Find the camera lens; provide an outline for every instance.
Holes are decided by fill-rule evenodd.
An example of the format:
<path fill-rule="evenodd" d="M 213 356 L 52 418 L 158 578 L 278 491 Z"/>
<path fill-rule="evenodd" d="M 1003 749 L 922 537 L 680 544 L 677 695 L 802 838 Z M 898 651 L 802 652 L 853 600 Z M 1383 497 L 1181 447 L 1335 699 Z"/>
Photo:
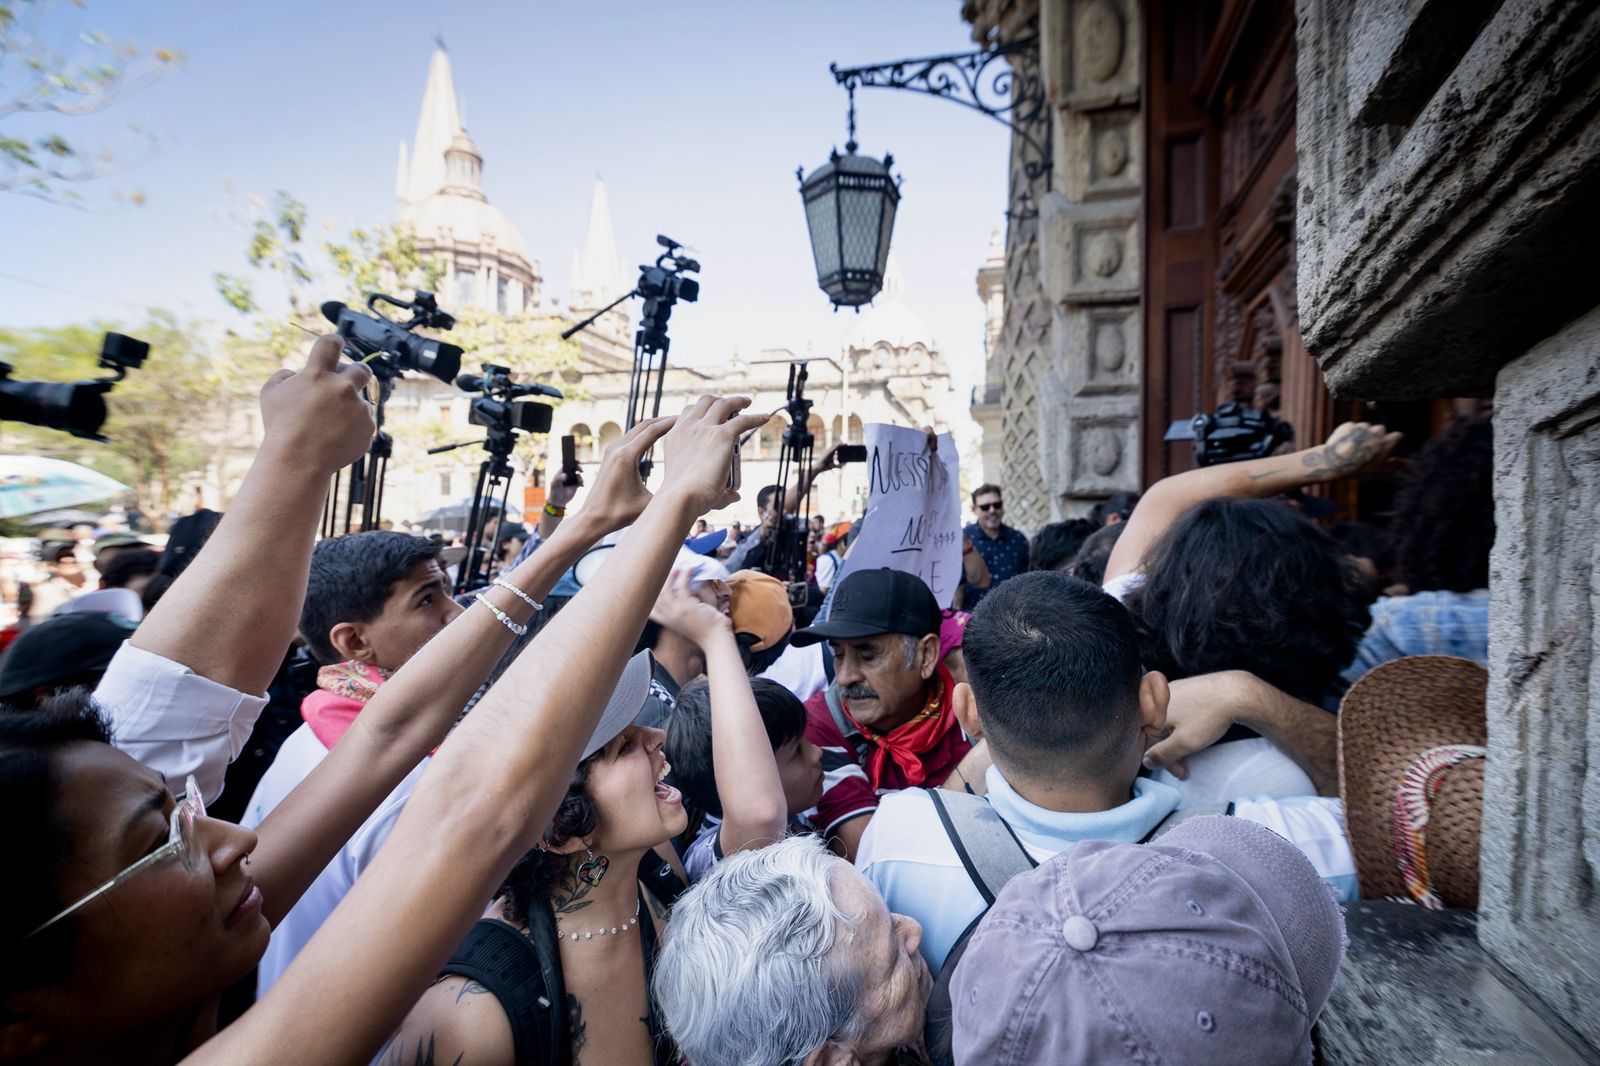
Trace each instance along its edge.
<path fill-rule="evenodd" d="M 0 381 L 0 420 L 16 421 L 70 432 L 79 436 L 93 436 L 98 432 L 107 415 L 103 386 L 93 382 L 53 383 L 15 381 Z"/>
<path fill-rule="evenodd" d="M 427 373 L 448 384 L 454 381 L 459 372 L 464 351 L 461 347 L 443 342 L 421 338 L 409 338 L 402 355 L 404 367 Z"/>

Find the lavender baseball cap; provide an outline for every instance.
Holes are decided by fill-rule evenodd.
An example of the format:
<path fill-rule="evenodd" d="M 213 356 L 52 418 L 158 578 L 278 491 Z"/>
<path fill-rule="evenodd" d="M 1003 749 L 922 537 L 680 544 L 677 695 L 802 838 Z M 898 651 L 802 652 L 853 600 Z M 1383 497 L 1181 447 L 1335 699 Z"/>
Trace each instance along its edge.
<path fill-rule="evenodd" d="M 1084 841 L 1008 884 L 972 938 L 951 979 L 955 1062 L 1002 1066 L 1119 1062 L 1311 1064 L 1311 1029 L 1330 992 L 1345 950 L 1343 916 L 1327 886 L 1297 848 L 1266 828 L 1240 817 L 1209 816 L 1184 821 L 1151 845 Z"/>

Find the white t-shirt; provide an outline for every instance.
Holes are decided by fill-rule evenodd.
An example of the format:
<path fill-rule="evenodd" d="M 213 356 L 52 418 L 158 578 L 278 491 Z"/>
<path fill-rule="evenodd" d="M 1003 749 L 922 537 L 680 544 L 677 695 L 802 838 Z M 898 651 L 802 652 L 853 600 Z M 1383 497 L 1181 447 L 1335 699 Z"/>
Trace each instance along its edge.
<path fill-rule="evenodd" d="M 322 871 L 274 931 L 258 967 L 257 997 L 266 993 L 346 895 L 383 844 L 430 759 L 425 757 L 395 788 Z M 286 740 L 249 801 L 241 824 L 254 829 L 328 754 L 308 725 L 303 725 Z"/>
<path fill-rule="evenodd" d="M 222 793 L 227 765 L 241 753 L 268 701 L 265 696 L 248 695 L 197 674 L 184 665 L 124 642 L 113 658 L 93 695 L 111 722 L 113 744 L 144 765 L 161 773 L 175 794 L 181 794 L 187 776 L 193 775 L 206 802 L 214 802 Z"/>

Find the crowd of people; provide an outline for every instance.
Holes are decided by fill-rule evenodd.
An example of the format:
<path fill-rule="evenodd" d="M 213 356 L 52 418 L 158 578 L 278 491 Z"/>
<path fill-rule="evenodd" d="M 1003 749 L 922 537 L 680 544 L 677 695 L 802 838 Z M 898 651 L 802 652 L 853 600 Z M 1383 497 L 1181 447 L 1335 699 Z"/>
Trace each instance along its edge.
<path fill-rule="evenodd" d="M 1302 512 L 1299 492 L 1386 468 L 1400 435 L 1355 422 L 1305 450 L 1184 472 L 1028 536 L 1006 524 L 1001 486 L 973 491 L 958 602 L 943 605 L 913 573 L 849 567 L 860 521 L 810 526 L 807 597 L 761 569 L 779 514 L 800 507 L 805 488 L 759 488 L 757 525 L 723 537 L 703 517 L 736 501 L 726 463 L 741 436 L 768 421 L 744 399 L 706 396 L 677 415 L 641 422 L 608 448 L 580 503 L 563 483 L 488 586 L 456 599 L 439 541 L 394 529 L 316 540 L 328 478 L 364 453 L 374 429 L 365 368 L 322 337 L 299 372 L 280 371 L 261 391 L 265 440 L 235 500 L 178 565 L 131 544 L 98 577 L 161 585 L 136 615 L 72 610 L 35 623 L 0 659 L 0 800 L 20 815 L 0 898 L 0 1059 L 23 1062 L 651 1063 L 714 1066 L 1157 1062 L 1305 1063 L 1345 951 L 1342 910 L 1382 867 L 1424 905 L 1464 904 L 1426 863 L 1426 786 L 1400 852 L 1363 853 L 1341 770 L 1340 705 L 1402 658 L 1486 659 L 1490 421 L 1467 418 L 1414 459 L 1386 530 L 1328 530 Z M 1400 769 L 1429 783 L 1479 755 L 1428 744 Z M 69 547 L 43 582 L 82 583 Z M 657 475 L 646 485 L 639 461 L 655 450 Z"/>

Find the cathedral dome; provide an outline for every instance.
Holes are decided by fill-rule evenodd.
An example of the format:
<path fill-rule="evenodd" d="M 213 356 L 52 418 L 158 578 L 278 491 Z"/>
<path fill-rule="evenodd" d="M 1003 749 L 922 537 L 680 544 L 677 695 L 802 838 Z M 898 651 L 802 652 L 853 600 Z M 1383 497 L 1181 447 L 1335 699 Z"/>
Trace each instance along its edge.
<path fill-rule="evenodd" d="M 934 347 L 930 331 L 924 321 L 902 298 L 903 280 L 896 258 L 891 254 L 885 273 L 883 289 L 868 308 L 861 312 L 847 333 L 845 343 L 846 350 L 870 349 L 885 342 L 892 348 L 907 348 L 917 344 L 930 349 Z"/>
<path fill-rule="evenodd" d="M 430 244 L 492 246 L 502 253 L 509 253 L 526 262 L 528 258 L 527 248 L 517 228 L 501 211 L 483 199 L 464 195 L 449 188 L 432 195 L 406 212 L 405 219 L 411 226 L 420 242 Z"/>

